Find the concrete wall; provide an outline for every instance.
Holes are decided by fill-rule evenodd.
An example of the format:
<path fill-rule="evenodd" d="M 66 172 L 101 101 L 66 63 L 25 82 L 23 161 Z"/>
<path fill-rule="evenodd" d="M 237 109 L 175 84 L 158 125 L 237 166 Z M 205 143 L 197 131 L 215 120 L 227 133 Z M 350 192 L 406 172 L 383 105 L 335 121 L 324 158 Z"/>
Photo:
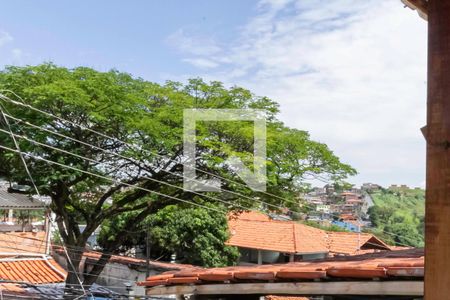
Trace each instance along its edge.
<path fill-rule="evenodd" d="M 126 283 L 132 283 L 132 292 L 136 295 L 145 295 L 145 288 L 134 284 L 139 281 L 144 281 L 146 277 L 146 267 L 144 266 L 128 265 L 116 263 L 107 263 L 105 267 L 96 282 L 98 284 L 121 294 L 127 294 Z M 52 257 L 67 271 L 67 264 L 66 257 L 57 253 L 53 253 Z M 150 276 L 159 274 L 169 270 L 157 268 L 150 268 Z M 88 271 L 93 267 L 89 265 L 86 267 Z M 82 265 L 84 266 L 85 262 L 83 260 Z"/>

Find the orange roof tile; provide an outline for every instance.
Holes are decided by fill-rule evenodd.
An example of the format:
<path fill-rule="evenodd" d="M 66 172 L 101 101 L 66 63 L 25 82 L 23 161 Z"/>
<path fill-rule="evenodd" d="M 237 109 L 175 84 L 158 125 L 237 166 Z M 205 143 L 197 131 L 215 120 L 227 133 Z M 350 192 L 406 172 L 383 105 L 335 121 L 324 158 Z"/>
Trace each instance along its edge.
<path fill-rule="evenodd" d="M 265 300 L 308 300 L 311 298 L 296 296 L 283 296 L 267 295 L 269 296 L 265 296 Z"/>
<path fill-rule="evenodd" d="M 19 284 L 9 283 L 0 283 L 0 290 L 3 294 L 3 292 L 7 292 L 20 293 L 18 294 L 25 292 L 25 291 Z"/>
<path fill-rule="evenodd" d="M 362 234 L 346 232 L 329 232 L 309 226 L 290 221 L 282 221 L 272 220 L 260 213 L 254 212 L 250 212 L 252 213 L 239 215 L 233 214 L 232 218 L 229 217 L 228 224 L 230 232 L 230 237 L 226 244 L 239 247 L 253 249 L 275 251 L 285 253 L 298 253 L 298 254 L 331 252 L 352 255 L 361 253 L 362 249 L 366 249 L 371 248 L 383 250 L 389 250 L 388 246 L 380 240 L 369 234 Z"/>
<path fill-rule="evenodd" d="M 5 232 L 0 234 L 0 256 L 5 253 L 28 253 L 45 254 L 46 246 L 45 232 Z"/>
<path fill-rule="evenodd" d="M 35 257 L 37 258 L 27 258 L 5 259 L 0 260 L 0 280 L 7 280 L 24 282 L 36 284 L 44 284 L 64 282 L 66 276 L 66 272 L 52 259 L 41 258 Z"/>
<path fill-rule="evenodd" d="M 295 253 L 294 227 L 292 223 L 280 221 L 258 221 L 243 219 L 231 219 L 229 222 L 230 238 L 226 244 L 228 245 L 254 249 L 278 251 L 288 253 Z"/>
<path fill-rule="evenodd" d="M 231 284 L 242 282 L 248 282 L 249 279 L 260 281 L 270 281 L 277 280 L 277 282 L 288 281 L 320 280 L 323 279 L 327 281 L 360 278 L 367 279 L 382 278 L 385 280 L 397 280 L 405 277 L 423 279 L 424 259 L 424 254 L 423 249 L 413 249 L 407 250 L 350 256 L 328 259 L 304 262 L 298 262 L 270 265 L 264 265 L 244 266 L 204 269 L 195 268 L 190 271 L 186 270 L 171 273 L 171 277 L 162 280 L 161 275 L 147 277 L 145 282 L 139 282 L 138 285 L 150 287 L 161 285 L 196 284 L 207 284 L 211 282 Z M 221 279 L 217 277 L 203 276 L 212 273 L 220 273 L 229 275 Z"/>
<path fill-rule="evenodd" d="M 296 253 L 301 253 L 324 252 L 328 252 L 327 241 L 327 233 L 323 230 L 302 224 L 294 223 L 294 227 L 295 245 Z"/>
<path fill-rule="evenodd" d="M 252 212 L 239 215 L 232 215 L 235 217 L 229 219 L 228 223 L 231 236 L 227 243 L 229 245 L 246 248 L 277 251 L 287 253 L 305 253 L 328 252 L 326 241 L 326 233 L 322 230 L 294 222 L 272 220 L 268 217 L 258 212 Z"/>
<path fill-rule="evenodd" d="M 270 217 L 260 212 L 256 211 L 244 211 L 240 212 L 231 212 L 228 214 L 228 218 L 231 219 L 249 220 L 258 221 L 269 221 L 271 220 Z"/>
<path fill-rule="evenodd" d="M 364 249 L 371 248 L 369 249 L 390 250 L 389 246 L 374 236 L 370 234 L 365 233 L 343 232 L 328 232 L 329 248 L 330 252 L 337 253 L 353 255 L 363 253 Z"/>

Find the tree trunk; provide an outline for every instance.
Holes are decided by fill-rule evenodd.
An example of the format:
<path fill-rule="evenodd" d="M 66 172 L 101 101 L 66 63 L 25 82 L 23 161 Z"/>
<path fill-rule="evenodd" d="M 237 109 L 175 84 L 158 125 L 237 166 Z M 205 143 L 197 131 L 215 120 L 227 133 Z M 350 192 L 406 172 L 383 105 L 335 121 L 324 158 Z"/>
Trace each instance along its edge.
<path fill-rule="evenodd" d="M 84 294 L 83 287 L 80 283 L 83 279 L 79 271 L 82 256 L 82 252 L 79 251 L 75 248 L 69 247 L 71 248 L 67 248 L 67 253 L 70 260 L 66 257 L 67 263 L 67 268 L 68 274 L 66 278 L 65 284 L 64 295 L 64 299 L 73 299 L 80 296 Z"/>

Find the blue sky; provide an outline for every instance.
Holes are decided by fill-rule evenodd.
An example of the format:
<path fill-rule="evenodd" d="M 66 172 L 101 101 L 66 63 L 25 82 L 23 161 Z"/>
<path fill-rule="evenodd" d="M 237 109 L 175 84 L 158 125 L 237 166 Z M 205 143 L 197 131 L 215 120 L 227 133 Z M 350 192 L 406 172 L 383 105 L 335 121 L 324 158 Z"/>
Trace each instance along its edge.
<path fill-rule="evenodd" d="M 382 184 L 401 183 L 417 186 L 424 185 L 425 145 L 419 130 L 425 123 L 426 85 L 426 22 L 419 18 L 416 13 L 404 7 L 399 0 L 317 0 L 151 1 L 78 1 L 74 2 L 50 0 L 34 1 L 17 0 L 4 2 L 0 14 L 0 67 L 9 64 L 36 64 L 47 61 L 70 67 L 82 65 L 104 70 L 115 68 L 152 81 L 179 80 L 200 76 L 208 80 L 221 80 L 227 85 L 239 85 L 248 88 L 257 94 L 271 97 L 281 104 L 280 118 L 289 126 L 309 131 L 314 139 L 328 144 L 342 160 L 355 166 L 360 174 L 349 180 L 357 184 L 368 181 Z"/>
<path fill-rule="evenodd" d="M 195 68 L 188 64 L 179 62 L 179 53 L 168 40 L 169 36 L 178 30 L 182 29 L 194 34 L 198 32 L 206 36 L 210 36 L 225 42 L 237 35 L 239 25 L 244 23 L 254 12 L 255 2 L 249 1 L 130 1 L 125 5 L 125 1 L 78 1 L 74 2 L 56 1 L 19 1 L 3 2 L 0 14 L 0 30 L 8 33 L 13 40 L 0 49 L 0 63 L 5 64 L 27 63 L 31 64 L 49 61 L 68 66 L 86 65 L 102 70 L 117 68 L 150 80 L 161 81 L 168 79 L 169 74 L 195 73 Z M 15 49 L 15 55 L 7 55 Z"/>

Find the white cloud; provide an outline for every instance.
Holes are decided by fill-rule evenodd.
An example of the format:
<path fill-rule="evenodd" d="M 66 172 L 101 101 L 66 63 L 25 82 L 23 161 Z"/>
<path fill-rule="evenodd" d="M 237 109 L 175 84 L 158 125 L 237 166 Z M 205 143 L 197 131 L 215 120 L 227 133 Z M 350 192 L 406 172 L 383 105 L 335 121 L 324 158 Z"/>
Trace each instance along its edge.
<path fill-rule="evenodd" d="M 426 23 L 409 9 L 404 9 L 400 1 L 384 0 L 345 0 L 327 1 L 299 0 L 293 1 L 265 0 L 260 3 L 258 13 L 242 29 L 242 34 L 227 48 L 203 48 L 201 43 L 188 42 L 185 52 L 218 64 L 214 70 L 203 74 L 204 78 L 224 81 L 228 84 L 238 84 L 250 89 L 257 94 L 270 96 L 281 104 L 281 119 L 290 126 L 310 131 L 314 139 L 327 143 L 345 161 L 355 166 L 361 174 L 354 181 L 374 181 L 382 184 L 399 183 L 416 184 L 424 179 L 424 143 L 419 128 L 425 124 L 426 84 Z M 184 35 L 184 40 L 193 41 Z"/>
<path fill-rule="evenodd" d="M 13 39 L 12 37 L 8 32 L 0 30 L 0 47 L 1 47 L 6 44 L 12 41 Z"/>
<path fill-rule="evenodd" d="M 185 58 L 187 59 L 183 59 L 183 61 L 188 63 L 196 67 L 203 69 L 209 69 L 217 67 L 219 64 L 216 62 L 215 61 L 204 58 Z"/>
<path fill-rule="evenodd" d="M 216 54 L 221 51 L 221 48 L 217 45 L 215 41 L 209 37 L 201 36 L 197 36 L 186 34 L 185 30 L 179 28 L 179 30 L 170 35 L 166 40 L 168 44 L 179 51 L 193 55 L 211 55 Z"/>
<path fill-rule="evenodd" d="M 11 50 L 11 54 L 12 58 L 14 64 L 22 64 L 23 62 L 23 60 L 24 54 L 22 50 L 18 48 L 15 48 Z"/>

